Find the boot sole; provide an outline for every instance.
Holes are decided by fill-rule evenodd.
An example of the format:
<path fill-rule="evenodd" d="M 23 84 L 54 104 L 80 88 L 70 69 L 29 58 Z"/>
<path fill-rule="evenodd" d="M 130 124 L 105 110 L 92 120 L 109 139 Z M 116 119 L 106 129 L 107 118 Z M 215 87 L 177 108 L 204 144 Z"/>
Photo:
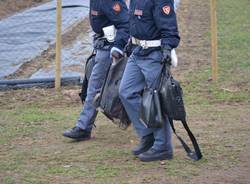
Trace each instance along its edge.
<path fill-rule="evenodd" d="M 85 141 L 91 139 L 91 137 L 77 138 L 68 136 L 63 134 L 64 137 L 72 139 L 76 141 Z"/>
<path fill-rule="evenodd" d="M 145 162 L 157 161 L 168 160 L 172 160 L 173 159 L 173 155 L 166 155 L 168 156 L 162 155 L 164 156 L 154 157 L 142 157 L 138 156 L 140 160 L 140 161 Z"/>
<path fill-rule="evenodd" d="M 145 148 L 138 151 L 136 151 L 132 150 L 131 153 L 135 156 L 137 157 L 141 154 L 149 150 L 153 145 L 153 143 L 150 144 Z"/>
<path fill-rule="evenodd" d="M 149 150 L 152 146 L 147 149 L 143 149 L 142 151 L 132 151 L 134 150 L 131 151 L 133 155 L 137 157 L 141 154 Z"/>

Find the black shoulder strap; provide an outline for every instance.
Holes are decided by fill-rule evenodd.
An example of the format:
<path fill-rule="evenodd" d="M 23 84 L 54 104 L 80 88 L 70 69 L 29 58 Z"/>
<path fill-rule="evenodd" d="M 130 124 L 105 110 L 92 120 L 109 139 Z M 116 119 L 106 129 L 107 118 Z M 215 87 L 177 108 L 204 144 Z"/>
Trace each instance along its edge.
<path fill-rule="evenodd" d="M 174 129 L 173 119 L 169 118 L 169 121 L 171 126 L 174 133 L 177 137 L 181 143 L 187 153 L 188 156 L 194 160 L 196 160 L 196 161 L 201 159 L 202 157 L 202 155 L 198 144 L 196 140 L 196 139 L 191 131 L 188 126 L 186 120 L 183 120 L 181 121 L 184 127 L 187 132 L 190 139 L 191 140 L 195 151 L 193 152 L 189 147 L 185 141 L 177 134 L 175 128 Z"/>

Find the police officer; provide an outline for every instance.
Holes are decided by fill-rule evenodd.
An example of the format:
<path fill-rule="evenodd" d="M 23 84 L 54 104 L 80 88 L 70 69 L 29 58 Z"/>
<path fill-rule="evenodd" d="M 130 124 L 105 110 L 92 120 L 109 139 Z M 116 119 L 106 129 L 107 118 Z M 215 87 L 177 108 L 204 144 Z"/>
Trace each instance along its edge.
<path fill-rule="evenodd" d="M 96 51 L 95 64 L 90 77 L 87 92 L 87 96 L 79 119 L 77 122 L 75 127 L 62 133 L 64 136 L 70 138 L 77 140 L 87 140 L 91 138 L 91 133 L 93 125 L 97 115 L 97 111 L 93 103 L 95 95 L 99 92 L 103 84 L 109 67 L 113 59 L 119 59 L 123 54 L 123 50 L 129 38 L 129 21 L 128 10 L 124 0 L 90 0 L 90 8 L 89 17 L 91 26 L 94 32 L 96 33 L 94 37 L 94 47 Z"/>
<path fill-rule="evenodd" d="M 176 16 L 174 9 L 174 0 L 131 0 L 129 9 L 130 19 L 130 31 L 132 44 L 135 46 L 126 66 L 119 90 L 121 100 L 127 112 L 140 139 L 140 144 L 132 150 L 132 153 L 137 156 L 142 161 L 151 161 L 168 159 L 172 159 L 173 155 L 172 138 L 170 126 L 167 117 L 164 118 L 165 122 L 162 128 L 146 128 L 139 119 L 139 112 L 141 100 L 141 93 L 146 86 L 155 88 L 154 84 L 157 79 L 158 78 L 162 68 L 162 61 L 166 62 L 170 62 L 171 58 L 171 50 L 178 46 L 180 38 L 178 32 Z"/>

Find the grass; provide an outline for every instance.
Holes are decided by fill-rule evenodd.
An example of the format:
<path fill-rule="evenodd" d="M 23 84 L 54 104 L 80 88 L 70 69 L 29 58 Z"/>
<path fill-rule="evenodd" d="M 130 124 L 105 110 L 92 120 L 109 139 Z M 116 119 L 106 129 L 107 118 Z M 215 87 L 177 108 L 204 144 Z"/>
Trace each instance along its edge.
<path fill-rule="evenodd" d="M 250 24 L 247 17 L 250 17 L 250 12 L 249 10 L 250 6 L 248 0 L 241 0 L 237 1 L 229 0 L 219 0 L 217 3 L 218 31 L 218 52 L 219 74 L 219 78 L 217 83 L 213 83 L 207 80 L 211 77 L 211 69 L 203 66 L 202 70 L 196 71 L 187 77 L 188 82 L 184 87 L 185 91 L 187 95 L 186 99 L 188 103 L 200 103 L 204 104 L 213 103 L 227 103 L 250 102 L 250 82 L 249 84 L 250 76 L 250 33 Z M 235 10 L 241 10 L 238 12 Z"/>
<path fill-rule="evenodd" d="M 203 169 L 227 170 L 239 164 L 239 154 L 243 151 L 245 143 L 240 141 L 246 138 L 249 129 L 241 130 L 242 127 L 235 128 L 233 123 L 241 112 L 237 111 L 232 114 L 228 117 L 229 108 L 218 110 L 212 109 L 216 106 L 210 104 L 209 106 L 192 105 L 193 109 L 189 111 L 191 122 L 196 122 L 194 115 L 198 113 L 200 122 L 207 118 L 208 123 L 195 126 L 195 131 L 200 143 L 205 156 L 203 160 L 199 162 L 194 162 L 186 158 L 183 150 L 179 145 L 176 149 L 175 159 L 170 162 L 166 162 L 162 164 L 158 162 L 145 164 L 140 162 L 130 155 L 130 149 L 134 145 L 127 140 L 136 140 L 131 128 L 125 132 L 118 129 L 107 121 L 102 115 L 98 115 L 98 126 L 94 131 L 98 136 L 91 141 L 84 143 L 72 143 L 68 140 L 61 137 L 61 133 L 65 128 L 72 123 L 73 118 L 69 117 L 71 123 L 68 123 L 67 118 L 59 121 L 53 117 L 49 116 L 26 127 L 27 122 L 19 125 L 21 114 L 13 112 L 12 119 L 8 127 L 12 125 L 20 126 L 15 135 L 3 135 L 5 142 L 1 151 L 1 158 L 0 173 L 5 173 L 1 180 L 4 183 L 17 182 L 17 178 L 11 179 L 9 174 L 17 175 L 22 183 L 54 183 L 59 177 L 69 182 L 73 177 L 77 184 L 79 181 L 87 181 L 91 183 L 116 183 L 116 181 L 123 183 L 130 183 L 138 179 L 136 176 L 141 175 L 141 179 L 146 183 L 152 181 L 152 176 L 144 173 L 157 172 L 162 177 L 175 180 L 195 177 L 200 175 Z M 60 108 L 58 109 L 47 109 L 48 112 L 62 113 Z M 73 113 L 77 109 L 68 107 L 64 111 Z M 216 124 L 221 120 L 224 120 L 221 125 Z M 177 129 L 184 135 L 182 129 Z M 206 116 L 207 109 L 211 109 Z M 4 131 L 12 132 L 8 128 Z M 236 135 L 241 131 L 241 136 Z M 19 107 L 15 111 L 20 112 Z M 233 150 L 230 149 L 233 144 Z M 33 113 L 33 111 L 24 111 L 29 112 Z M 28 129 L 24 131 L 24 127 Z M 42 123 L 46 121 L 49 123 Z M 175 142 L 178 146 L 177 140 Z"/>
<path fill-rule="evenodd" d="M 32 105 L 24 105 L 24 107 L 17 108 L 10 110 L 2 110 L 0 113 L 1 118 L 3 123 L 0 125 L 2 125 L 4 129 L 0 129 L 0 132 L 3 137 L 4 138 L 0 139 L 0 144 L 4 144 L 16 137 L 22 136 L 33 135 L 37 132 L 40 131 L 44 131 L 47 123 L 63 121 L 74 121 L 78 115 L 79 109 L 78 109 L 74 112 L 71 111 L 73 110 L 67 110 L 61 108 L 57 108 L 56 110 L 52 108 L 48 109 L 49 108 L 42 108 L 36 107 Z M 10 123 L 13 126 L 9 126 Z"/>

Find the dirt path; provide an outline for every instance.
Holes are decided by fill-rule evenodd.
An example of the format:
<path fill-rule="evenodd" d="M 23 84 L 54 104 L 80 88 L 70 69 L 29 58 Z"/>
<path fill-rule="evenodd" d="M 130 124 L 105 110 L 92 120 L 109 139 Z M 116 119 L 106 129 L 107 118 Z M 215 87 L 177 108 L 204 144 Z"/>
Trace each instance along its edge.
<path fill-rule="evenodd" d="M 82 50 L 71 55 L 75 57 L 73 60 L 79 61 L 75 58 L 81 57 L 81 61 L 74 65 L 72 59 L 68 59 L 64 56 L 65 52 L 62 52 L 62 68 L 62 72 L 68 71 L 67 67 L 72 69 L 72 72 L 77 72 L 83 74 L 85 62 L 91 52 L 91 38 L 89 38 L 89 34 L 90 30 L 88 19 L 84 19 L 84 20 L 77 24 L 71 27 L 66 33 L 62 35 L 62 49 L 70 48 L 79 41 L 81 43 L 85 44 L 83 48 L 78 48 Z M 40 74 L 40 79 L 44 76 L 48 77 L 50 75 L 45 75 L 46 69 L 51 76 L 51 71 L 54 72 L 55 52 L 55 44 L 53 44 L 39 56 L 36 57 L 30 61 L 24 64 L 14 73 L 4 78 L 7 79 L 19 79 L 24 78 L 22 79 L 33 77 L 31 76 L 42 70 L 44 74 Z M 83 45 L 78 45 L 81 46 Z"/>
<path fill-rule="evenodd" d="M 198 70 L 202 67 L 206 67 L 209 63 L 210 51 L 210 41 L 208 36 L 209 30 L 209 2 L 203 1 L 197 1 L 195 0 L 191 2 L 187 0 L 182 0 L 179 8 L 177 11 L 179 23 L 179 27 L 181 38 L 181 42 L 179 48 L 178 46 L 178 51 L 179 65 L 176 70 L 176 75 L 184 80 L 184 77 L 189 73 Z"/>
<path fill-rule="evenodd" d="M 0 20 L 17 12 L 24 10 L 24 9 L 39 5 L 40 4 L 50 1 L 51 0 L 20 0 L 16 1 L 10 0 L 0 0 Z"/>
<path fill-rule="evenodd" d="M 209 30 L 210 26 L 209 21 L 210 12 L 209 5 L 209 1 L 192 0 L 192 2 L 187 0 L 182 0 L 182 2 L 179 11 L 180 29 L 182 40 L 178 50 L 179 62 L 179 67 L 174 72 L 177 78 L 183 81 L 188 87 L 189 81 L 188 76 L 199 70 L 202 70 L 210 65 L 210 49 Z M 190 180 L 190 183 L 205 183 L 209 184 L 214 183 L 248 183 L 250 180 L 248 173 L 250 173 L 249 148 L 244 144 L 243 144 L 238 158 L 235 158 L 238 163 L 229 167 L 228 169 L 220 169 L 216 168 L 212 169 L 206 168 L 197 176 Z M 230 123 L 225 119 L 220 122 L 215 123 L 214 131 L 217 133 L 209 136 L 213 137 L 222 136 L 219 132 L 228 131 L 228 126 L 222 127 L 226 123 Z M 245 129 L 249 131 L 249 115 L 242 113 L 237 120 L 237 125 L 239 129 L 244 130 L 242 123 L 246 122 Z M 249 109 L 250 107 L 248 103 L 235 106 L 233 103 L 231 108 L 223 105 L 216 105 L 216 109 L 228 109 L 227 114 L 232 113 L 230 109 L 240 108 L 241 109 Z M 231 133 L 232 139 L 240 139 L 238 134 L 230 131 L 228 137 Z M 238 145 L 227 146 L 232 149 L 236 147 L 241 147 Z M 245 135 L 244 139 L 249 139 L 250 135 Z M 201 116 L 197 117 L 201 123 Z M 203 81 L 207 84 L 210 78 L 207 78 L 208 81 Z M 209 108 L 207 113 L 212 113 Z M 222 143 L 216 143 L 223 147 Z M 211 119 L 207 120 L 211 122 Z M 227 136 L 225 139 L 229 139 Z M 229 153 L 230 149 L 228 149 Z"/>
<path fill-rule="evenodd" d="M 16 14 L 5 19 L 0 22 L 0 27 L 1 31 L 0 38 L 0 78 L 3 78 L 7 76 L 16 72 L 24 63 L 28 62 L 38 56 L 44 51 L 46 51 L 49 47 L 55 43 L 56 33 L 56 1 L 52 1 L 45 4 L 27 10 Z M 62 32 L 65 33 L 81 21 L 85 19 L 88 15 L 88 8 L 89 0 L 77 0 L 71 1 L 63 0 L 62 3 L 63 6 L 62 11 Z M 68 62 L 67 64 L 74 63 L 74 61 L 68 61 L 75 56 L 69 57 L 67 58 Z M 64 50 L 64 53 L 70 53 L 68 50 Z M 48 77 L 45 73 L 43 77 Z M 75 51 L 73 48 L 71 52 L 78 51 Z M 79 61 L 75 62 L 79 65 Z M 68 72 L 68 76 L 69 74 L 72 72 Z M 54 76 L 53 72 L 51 76 Z"/>

